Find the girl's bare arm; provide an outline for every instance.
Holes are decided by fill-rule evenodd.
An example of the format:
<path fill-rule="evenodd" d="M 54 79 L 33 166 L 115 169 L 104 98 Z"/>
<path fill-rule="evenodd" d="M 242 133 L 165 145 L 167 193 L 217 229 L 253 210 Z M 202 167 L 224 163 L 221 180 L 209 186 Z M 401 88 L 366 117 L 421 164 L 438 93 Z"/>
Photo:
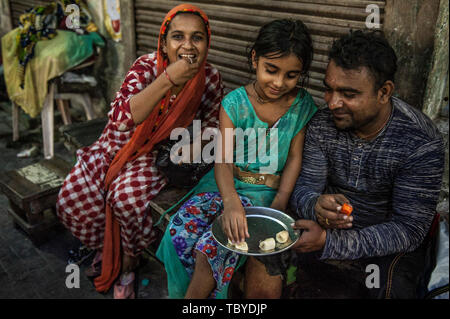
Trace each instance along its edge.
<path fill-rule="evenodd" d="M 291 142 L 287 160 L 282 174 L 279 188 L 277 193 L 270 207 L 281 211 L 285 211 L 296 182 L 301 170 L 303 148 L 305 132 L 306 128 L 304 127 L 292 140 Z"/>
<path fill-rule="evenodd" d="M 216 159 L 215 170 L 215 178 L 224 203 L 224 211 L 222 217 L 222 227 L 225 233 L 232 242 L 237 243 L 244 241 L 246 237 L 249 237 L 246 216 L 241 202 L 234 185 L 233 168 L 232 159 L 233 161 L 234 135 L 228 136 L 226 134 L 226 129 L 234 129 L 234 126 L 231 120 L 223 108 L 221 108 L 219 118 L 219 125 L 222 138 L 221 148 L 222 152 L 220 158 Z"/>

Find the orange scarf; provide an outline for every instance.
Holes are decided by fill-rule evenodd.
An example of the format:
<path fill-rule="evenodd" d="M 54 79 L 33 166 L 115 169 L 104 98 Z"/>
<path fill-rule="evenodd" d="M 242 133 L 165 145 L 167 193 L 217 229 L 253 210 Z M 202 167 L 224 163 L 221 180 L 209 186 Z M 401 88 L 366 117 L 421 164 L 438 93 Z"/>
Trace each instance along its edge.
<path fill-rule="evenodd" d="M 191 124 L 199 107 L 205 86 L 205 73 L 206 55 L 198 73 L 192 79 L 187 82 L 182 90 L 178 95 L 167 113 L 166 112 L 171 94 L 170 89 L 158 105 L 156 105 L 146 120 L 137 127 L 131 139 L 116 155 L 107 172 L 105 180 L 105 189 L 108 190 L 111 183 L 117 176 L 127 162 L 132 161 L 142 155 L 151 151 L 156 144 L 170 136 L 172 129 L 179 127 L 186 127 Z M 106 219 L 102 260 L 102 271 L 101 276 L 97 277 L 94 282 L 97 291 L 104 292 L 108 290 L 120 273 L 121 265 L 121 251 L 120 226 L 113 214 L 110 206 L 106 202 Z M 208 19 L 205 13 L 194 5 L 182 4 L 172 9 L 166 16 L 160 28 L 157 56 L 157 77 L 162 73 L 168 63 L 167 58 L 162 51 L 163 37 L 170 22 L 178 13 L 187 12 L 192 12 L 200 15 L 204 22 L 208 33 L 208 51 L 210 40 L 210 31 Z M 161 107 L 164 112 L 160 115 Z"/>

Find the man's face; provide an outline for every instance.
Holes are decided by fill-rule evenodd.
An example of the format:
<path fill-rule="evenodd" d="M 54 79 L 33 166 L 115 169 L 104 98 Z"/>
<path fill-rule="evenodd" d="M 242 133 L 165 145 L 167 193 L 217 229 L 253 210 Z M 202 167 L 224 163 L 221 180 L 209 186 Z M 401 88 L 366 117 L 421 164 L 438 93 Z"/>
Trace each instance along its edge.
<path fill-rule="evenodd" d="M 328 66 L 324 82 L 326 90 L 324 98 L 328 106 L 332 113 L 335 124 L 338 129 L 347 130 L 360 131 L 371 126 L 372 123 L 378 119 L 380 110 L 377 91 L 374 86 L 374 79 L 367 67 L 362 67 L 356 70 L 347 70 L 337 66 L 332 59 Z"/>

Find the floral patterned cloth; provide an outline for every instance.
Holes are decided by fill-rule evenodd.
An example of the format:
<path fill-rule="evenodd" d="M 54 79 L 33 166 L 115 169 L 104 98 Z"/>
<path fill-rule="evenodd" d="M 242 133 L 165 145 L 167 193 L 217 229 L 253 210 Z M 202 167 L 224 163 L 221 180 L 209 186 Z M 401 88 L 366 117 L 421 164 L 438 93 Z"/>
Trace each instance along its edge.
<path fill-rule="evenodd" d="M 220 215 L 223 210 L 223 203 L 222 198 L 219 192 L 209 192 L 198 194 L 194 196 L 183 205 L 173 217 L 169 230 L 175 250 L 180 260 L 191 278 L 194 271 L 196 249 L 206 255 L 216 281 L 217 285 L 211 296 L 213 299 L 229 283 L 238 264 L 240 255 L 224 248 L 217 243 L 212 234 L 211 227 L 213 221 Z M 243 207 L 252 206 L 250 200 L 246 197 L 240 196 Z"/>

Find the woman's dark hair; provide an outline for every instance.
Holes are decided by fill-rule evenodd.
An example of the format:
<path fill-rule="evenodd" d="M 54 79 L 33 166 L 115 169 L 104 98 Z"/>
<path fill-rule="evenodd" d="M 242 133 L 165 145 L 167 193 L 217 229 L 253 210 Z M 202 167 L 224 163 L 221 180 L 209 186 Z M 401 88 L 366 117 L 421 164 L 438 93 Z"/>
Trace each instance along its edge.
<path fill-rule="evenodd" d="M 397 57 L 395 52 L 386 39 L 382 31 L 376 30 L 365 31 L 359 30 L 355 30 L 342 37 L 334 42 L 329 53 L 329 58 L 335 62 L 338 67 L 349 70 L 355 70 L 363 67 L 367 67 L 371 73 L 374 79 L 374 89 L 377 90 L 388 80 L 394 82 L 394 78 L 397 68 Z"/>
<path fill-rule="evenodd" d="M 270 22 L 262 26 L 256 39 L 253 45 L 248 52 L 248 63 L 252 71 L 252 51 L 255 50 L 255 58 L 264 57 L 270 59 L 279 58 L 288 55 L 292 53 L 296 55 L 302 63 L 301 81 L 301 85 L 304 86 L 308 77 L 308 73 L 313 57 L 313 50 L 312 39 L 306 26 L 299 20 L 282 19 Z"/>

